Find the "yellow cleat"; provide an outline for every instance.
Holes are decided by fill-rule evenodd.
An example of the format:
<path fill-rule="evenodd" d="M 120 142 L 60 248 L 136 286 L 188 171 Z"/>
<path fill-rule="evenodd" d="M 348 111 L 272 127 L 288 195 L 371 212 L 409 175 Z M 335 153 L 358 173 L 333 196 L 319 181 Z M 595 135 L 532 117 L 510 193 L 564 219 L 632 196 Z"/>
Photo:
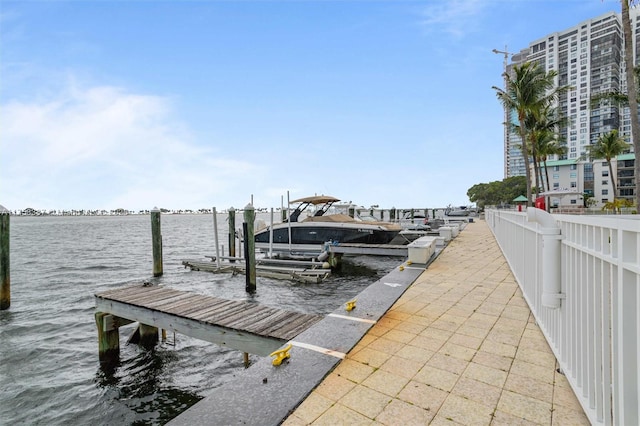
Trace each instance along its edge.
<path fill-rule="evenodd" d="M 349 301 L 347 301 L 345 307 L 346 311 L 350 311 L 356 308 L 356 300 L 358 299 L 353 299 Z"/>
<path fill-rule="evenodd" d="M 282 362 L 285 358 L 286 359 L 290 358 L 290 354 L 289 351 L 292 347 L 291 343 L 290 342 L 287 346 L 282 349 L 277 350 L 271 353 L 270 356 L 275 356 L 275 359 L 271 362 L 275 366 L 279 366 Z"/>

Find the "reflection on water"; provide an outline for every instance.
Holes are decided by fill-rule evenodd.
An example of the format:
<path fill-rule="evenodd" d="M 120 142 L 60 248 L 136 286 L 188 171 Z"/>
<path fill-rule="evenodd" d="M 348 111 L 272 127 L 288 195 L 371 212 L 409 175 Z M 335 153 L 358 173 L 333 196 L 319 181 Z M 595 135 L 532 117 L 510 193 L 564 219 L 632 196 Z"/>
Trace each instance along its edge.
<path fill-rule="evenodd" d="M 301 283 L 258 277 L 256 294 L 248 295 L 245 291 L 245 277 L 190 271 L 182 266 L 182 260 L 199 258 L 214 253 L 212 217 L 208 215 L 173 215 L 162 217 L 164 276 L 152 279 L 150 216 L 98 217 L 11 217 L 11 266 L 12 304 L 10 310 L 0 312 L 0 424 L 116 424 L 147 425 L 164 424 L 244 369 L 242 353 L 177 334 L 174 346 L 165 342 L 150 351 L 125 342 L 134 325 L 122 328 L 120 335 L 120 361 L 102 366 L 98 360 L 94 294 L 128 284 L 149 281 L 156 284 L 234 300 L 249 300 L 266 305 L 310 313 L 328 314 L 397 265 L 400 260 L 393 258 L 357 257 L 345 262 L 342 269 L 320 284 Z M 227 231 L 224 218 L 221 214 L 218 220 L 222 242 Z"/>

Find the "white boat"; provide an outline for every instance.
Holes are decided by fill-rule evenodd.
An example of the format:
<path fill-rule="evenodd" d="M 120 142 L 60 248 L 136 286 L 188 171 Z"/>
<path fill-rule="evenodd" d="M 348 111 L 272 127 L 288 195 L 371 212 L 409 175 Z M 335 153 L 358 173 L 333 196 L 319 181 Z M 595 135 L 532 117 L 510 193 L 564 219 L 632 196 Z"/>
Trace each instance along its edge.
<path fill-rule="evenodd" d="M 464 217 L 469 216 L 470 212 L 472 211 L 466 207 L 468 206 L 452 207 L 450 204 L 445 210 L 445 215 L 451 217 Z"/>
<path fill-rule="evenodd" d="M 370 244 L 387 244 L 396 237 L 402 229 L 400 225 L 392 223 L 379 221 L 372 218 L 361 218 L 356 213 L 354 218 L 342 212 L 330 213 L 331 207 L 340 200 L 330 196 L 320 195 L 293 200 L 289 204 L 297 204 L 296 208 L 292 211 L 288 219 L 271 227 L 267 226 L 255 232 L 255 247 L 264 250 L 271 246 L 275 251 L 294 250 L 321 251 L 325 243 L 329 242 L 334 244 L 347 243 Z M 300 216 L 309 207 L 314 208 L 309 216 L 300 221 Z"/>

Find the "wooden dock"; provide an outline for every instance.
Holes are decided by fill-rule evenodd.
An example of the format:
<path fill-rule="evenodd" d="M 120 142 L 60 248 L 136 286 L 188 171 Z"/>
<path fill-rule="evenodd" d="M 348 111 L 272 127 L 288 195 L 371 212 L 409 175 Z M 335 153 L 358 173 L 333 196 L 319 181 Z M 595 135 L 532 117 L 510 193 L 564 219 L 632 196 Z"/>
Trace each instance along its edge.
<path fill-rule="evenodd" d="M 143 284 L 110 290 L 95 295 L 96 307 L 96 317 L 101 345 L 105 334 L 112 333 L 111 341 L 117 341 L 118 327 L 136 321 L 143 325 L 168 330 L 248 353 L 266 356 L 320 320 L 323 316 L 293 312 L 244 301 L 235 301 L 162 287 Z"/>

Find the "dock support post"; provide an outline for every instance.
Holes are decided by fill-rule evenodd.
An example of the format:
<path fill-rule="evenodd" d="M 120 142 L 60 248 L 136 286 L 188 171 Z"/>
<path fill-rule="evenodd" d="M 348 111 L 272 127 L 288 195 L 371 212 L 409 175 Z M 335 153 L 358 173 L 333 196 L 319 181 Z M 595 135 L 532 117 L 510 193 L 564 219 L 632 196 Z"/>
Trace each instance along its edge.
<path fill-rule="evenodd" d="M 10 212 L 4 207 L 0 205 L 0 310 L 4 310 L 9 309 L 10 305 Z"/>
<path fill-rule="evenodd" d="M 390 218 L 390 222 L 394 222 L 396 218 L 396 211 L 395 207 L 391 207 L 390 211 L 389 212 Z"/>
<path fill-rule="evenodd" d="M 153 276 L 158 277 L 163 275 L 162 243 L 161 226 L 161 212 L 156 206 L 151 211 L 152 244 L 153 252 Z"/>
<path fill-rule="evenodd" d="M 246 352 L 244 352 L 243 355 L 244 367 L 247 368 L 249 367 L 249 354 Z"/>
<path fill-rule="evenodd" d="M 235 209 L 231 206 L 228 211 L 228 231 L 229 253 L 229 257 L 232 257 L 231 262 L 235 262 L 234 257 L 236 257 L 236 253 L 235 224 Z"/>
<path fill-rule="evenodd" d="M 108 331 L 105 331 L 105 317 L 111 315 L 103 312 L 95 312 L 95 318 L 98 331 L 99 358 L 100 362 L 110 363 L 118 360 L 119 356 L 119 335 L 118 326 Z"/>
<path fill-rule="evenodd" d="M 255 215 L 255 208 L 249 203 L 244 209 L 244 221 L 243 225 L 244 241 L 244 247 L 246 263 L 246 291 L 253 294 L 256 290 L 256 270 L 254 229 Z"/>
<path fill-rule="evenodd" d="M 139 344 L 146 348 L 153 348 L 159 340 L 158 337 L 159 332 L 157 327 L 151 326 L 141 323 L 140 322 L 139 327 L 140 337 Z"/>

